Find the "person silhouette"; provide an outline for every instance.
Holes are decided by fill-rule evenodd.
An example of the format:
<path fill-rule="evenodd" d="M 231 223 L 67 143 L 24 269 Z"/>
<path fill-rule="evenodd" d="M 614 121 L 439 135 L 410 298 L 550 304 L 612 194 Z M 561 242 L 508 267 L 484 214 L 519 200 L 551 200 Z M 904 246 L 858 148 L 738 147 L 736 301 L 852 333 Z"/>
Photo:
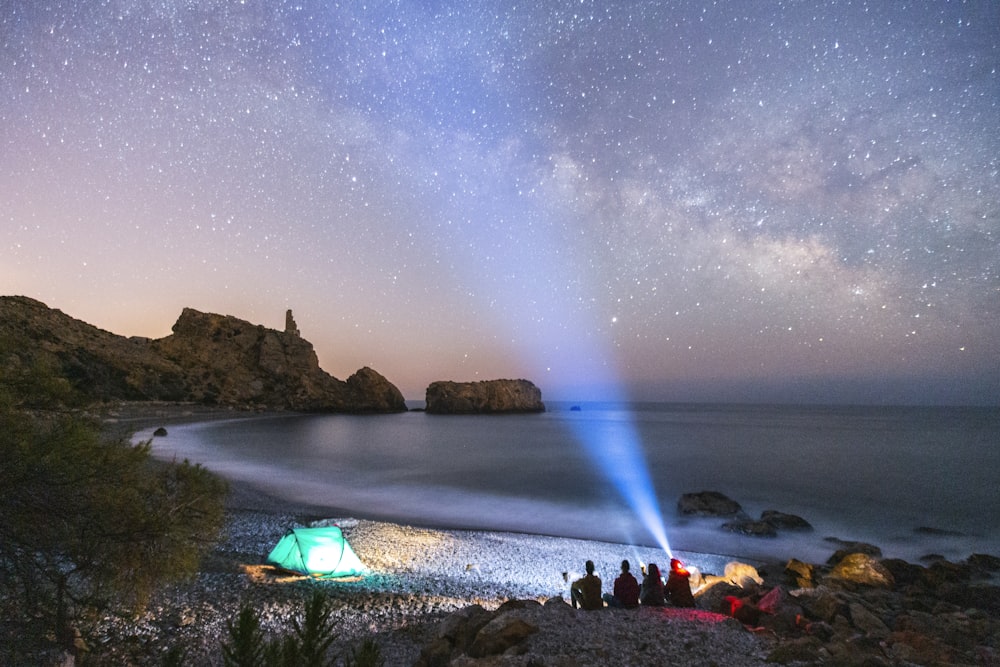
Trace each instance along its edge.
<path fill-rule="evenodd" d="M 601 593 L 602 581 L 594 573 L 595 565 L 590 559 L 585 562 L 586 575 L 571 584 L 571 599 L 573 607 L 588 610 L 602 609 L 604 605 Z"/>
<path fill-rule="evenodd" d="M 690 587 L 690 573 L 683 566 L 680 560 L 676 559 L 671 559 L 670 565 L 671 569 L 665 587 L 666 593 L 671 603 L 677 607 L 695 607 L 695 602 Z"/>
<path fill-rule="evenodd" d="M 621 564 L 621 574 L 615 579 L 613 589 L 613 594 L 606 594 L 602 597 L 609 607 L 614 607 L 631 609 L 639 606 L 639 600 L 640 586 L 636 579 L 630 572 L 630 564 L 628 560 L 623 560 Z"/>
<path fill-rule="evenodd" d="M 658 566 L 654 563 L 650 563 L 645 574 L 640 591 L 640 603 L 645 606 L 665 606 L 665 599 L 664 586 Z"/>

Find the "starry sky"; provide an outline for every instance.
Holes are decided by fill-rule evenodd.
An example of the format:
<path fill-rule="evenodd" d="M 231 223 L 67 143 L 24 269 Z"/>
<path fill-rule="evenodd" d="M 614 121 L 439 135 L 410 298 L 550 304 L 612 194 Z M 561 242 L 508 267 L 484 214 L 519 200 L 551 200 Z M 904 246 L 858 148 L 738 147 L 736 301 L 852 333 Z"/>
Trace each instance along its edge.
<path fill-rule="evenodd" d="M 326 371 L 342 379 L 368 364 L 417 400 L 431 381 L 528 377 L 547 399 L 1000 404 L 1000 4 L 991 0 L 789 2 L 398 1 L 264 0 L 0 0 L 0 294 L 22 294 L 117 334 L 163 337 L 186 306 L 282 329 L 288 308 Z"/>

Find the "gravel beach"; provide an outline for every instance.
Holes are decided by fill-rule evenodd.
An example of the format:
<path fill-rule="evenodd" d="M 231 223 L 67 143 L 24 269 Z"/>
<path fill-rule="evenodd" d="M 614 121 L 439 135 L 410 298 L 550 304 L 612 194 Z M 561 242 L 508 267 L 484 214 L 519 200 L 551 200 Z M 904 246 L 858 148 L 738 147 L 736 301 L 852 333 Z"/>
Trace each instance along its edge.
<path fill-rule="evenodd" d="M 186 647 L 189 664 L 221 665 L 227 625 L 245 603 L 259 611 L 264 630 L 276 636 L 291 629 L 291 621 L 302 613 L 303 603 L 318 587 L 331 598 L 338 631 L 335 653 L 345 655 L 368 636 L 377 641 L 386 665 L 413 665 L 441 630 L 442 618 L 474 604 L 493 611 L 509 600 L 538 601 L 512 613 L 538 629 L 509 654 L 467 663 L 498 665 L 759 665 L 765 663 L 770 641 L 752 633 L 732 618 L 696 609 L 652 608 L 590 612 L 574 610 L 569 603 L 567 580 L 581 575 L 585 559 L 593 560 L 608 592 L 622 560 L 663 562 L 667 556 L 656 550 L 589 541 L 508 533 L 432 529 L 330 515 L 321 508 L 291 506 L 238 483 L 230 492 L 228 518 L 220 541 L 194 580 L 169 587 L 153 599 L 146 612 L 136 620 L 106 619 L 96 636 L 123 663 L 155 658 L 176 644 Z M 289 527 L 326 520 L 338 523 L 369 572 L 366 577 L 324 581 L 281 572 L 263 564 L 267 553 Z"/>

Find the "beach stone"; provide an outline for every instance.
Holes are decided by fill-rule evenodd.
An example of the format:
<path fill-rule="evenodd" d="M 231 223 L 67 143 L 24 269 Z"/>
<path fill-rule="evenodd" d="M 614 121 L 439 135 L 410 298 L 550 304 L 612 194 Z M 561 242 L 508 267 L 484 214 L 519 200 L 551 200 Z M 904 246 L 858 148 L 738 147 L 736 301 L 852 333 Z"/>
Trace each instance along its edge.
<path fill-rule="evenodd" d="M 415 667 L 447 667 L 451 662 L 451 658 L 453 646 L 446 638 L 438 637 L 423 647 L 417 661 L 415 663 Z"/>
<path fill-rule="evenodd" d="M 933 665 L 945 665 L 954 663 L 954 652 L 934 637 L 914 631 L 892 632 L 887 641 L 890 656 L 899 663 L 904 664 Z M 980 664 L 994 664 L 989 662 L 983 662 Z"/>
<path fill-rule="evenodd" d="M 479 658 L 503 653 L 529 636 L 539 631 L 538 627 L 512 615 L 504 614 L 495 618 L 480 630 L 468 651 L 468 656 Z"/>
<path fill-rule="evenodd" d="M 741 588 L 748 588 L 755 584 L 759 586 L 763 584 L 763 579 L 759 574 L 754 566 L 737 561 L 732 561 L 726 564 L 724 571 L 724 576 L 727 581 Z"/>
<path fill-rule="evenodd" d="M 822 642 L 818 638 L 810 636 L 804 636 L 781 642 L 767 657 L 767 662 L 780 664 L 801 663 L 811 664 L 818 663 L 820 659 L 820 652 L 823 646 Z"/>
<path fill-rule="evenodd" d="M 840 583 L 856 584 L 875 587 L 890 588 L 894 586 L 894 580 L 891 572 L 876 559 L 866 553 L 851 553 L 843 557 L 833 568 L 827 577 L 827 580 Z"/>
<path fill-rule="evenodd" d="M 844 605 L 840 598 L 827 588 L 822 587 L 807 589 L 802 589 L 794 596 L 809 618 L 831 624 L 838 614 L 844 609 Z"/>
<path fill-rule="evenodd" d="M 729 612 L 724 601 L 727 596 L 739 596 L 745 592 L 741 589 L 726 582 L 721 577 L 714 577 L 715 581 L 698 591 L 695 597 L 696 607 L 713 612 L 729 615 Z"/>
<path fill-rule="evenodd" d="M 937 588 L 945 584 L 965 582 L 971 579 L 972 573 L 970 566 L 962 564 L 957 564 L 942 560 L 931 563 L 923 572 L 924 583 L 928 586 Z"/>
<path fill-rule="evenodd" d="M 775 587 L 766 593 L 757 603 L 758 608 L 765 613 L 770 614 L 777 614 L 784 601 L 785 593 L 780 587 Z"/>
<path fill-rule="evenodd" d="M 841 546 L 827 561 L 827 564 L 832 565 L 840 561 L 844 556 L 854 553 L 862 553 L 877 558 L 881 558 L 882 552 L 880 548 L 869 543 L 841 540 L 837 538 L 828 537 L 824 540 Z"/>
<path fill-rule="evenodd" d="M 728 606 L 728 614 L 746 626 L 757 627 L 760 621 L 761 612 L 752 601 L 752 598 L 748 597 L 726 596 L 725 601 Z"/>
<path fill-rule="evenodd" d="M 757 602 L 757 606 L 763 614 L 760 620 L 762 626 L 778 634 L 788 635 L 794 632 L 800 627 L 803 610 L 788 594 L 781 586 L 772 589 Z"/>
<path fill-rule="evenodd" d="M 786 576 L 796 584 L 799 588 L 810 588 L 814 586 L 814 573 L 815 569 L 813 565 L 796 559 L 790 559 L 787 563 L 784 570 Z"/>
<path fill-rule="evenodd" d="M 848 605 L 851 622 L 856 628 L 867 635 L 884 639 L 890 634 L 890 630 L 880 618 L 858 602 L 853 602 Z"/>
<path fill-rule="evenodd" d="M 489 623 L 493 617 L 493 613 L 478 605 L 470 605 L 446 617 L 443 622 L 438 636 L 449 641 L 450 646 L 449 653 L 456 651 L 464 653 L 474 641 L 480 629 Z"/>
<path fill-rule="evenodd" d="M 690 516 L 701 516 L 724 517 L 741 515 L 743 511 L 739 503 L 716 491 L 703 491 L 683 494 L 678 501 L 677 508 L 680 514 Z"/>
<path fill-rule="evenodd" d="M 916 584 L 923 584 L 925 575 L 925 568 L 919 565 L 913 564 L 901 559 L 885 559 L 880 562 L 892 575 L 897 586 L 906 586 Z"/>

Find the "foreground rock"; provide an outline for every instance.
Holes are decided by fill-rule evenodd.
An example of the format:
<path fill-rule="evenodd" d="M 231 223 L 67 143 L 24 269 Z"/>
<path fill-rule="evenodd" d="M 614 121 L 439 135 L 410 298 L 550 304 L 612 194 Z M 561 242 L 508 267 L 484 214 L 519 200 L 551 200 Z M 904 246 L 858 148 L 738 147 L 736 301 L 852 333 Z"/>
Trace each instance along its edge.
<path fill-rule="evenodd" d="M 211 314 L 185 308 L 176 322 L 171 335 L 161 339 L 127 338 L 94 327 L 26 297 L 0 297 L 0 340 L 6 340 L 12 349 L 0 361 L 0 371 L 13 374 L 38 362 L 54 370 L 86 402 L 121 400 L 185 402 L 250 409 L 366 413 L 405 412 L 405 402 L 399 390 L 374 370 L 365 367 L 343 382 L 320 369 L 313 345 L 301 337 L 289 310 L 284 331 L 277 331 L 230 316 Z"/>
<path fill-rule="evenodd" d="M 783 664 L 904 665 L 1000 665 L 1000 589 L 995 584 L 1000 558 L 976 554 L 963 563 L 936 562 L 928 568 L 898 560 L 879 560 L 867 553 L 847 553 L 824 567 L 790 560 L 785 567 L 775 566 L 766 571 L 764 583 L 755 590 L 729 590 L 720 604 L 743 617 L 748 625 L 774 634 L 776 642 L 768 661 Z"/>
<path fill-rule="evenodd" d="M 437 414 L 481 414 L 543 412 L 545 407 L 542 401 L 540 389 L 531 382 L 523 379 L 514 380 L 501 379 L 497 380 L 461 383 L 448 381 L 433 382 L 426 390 L 426 412 Z"/>

